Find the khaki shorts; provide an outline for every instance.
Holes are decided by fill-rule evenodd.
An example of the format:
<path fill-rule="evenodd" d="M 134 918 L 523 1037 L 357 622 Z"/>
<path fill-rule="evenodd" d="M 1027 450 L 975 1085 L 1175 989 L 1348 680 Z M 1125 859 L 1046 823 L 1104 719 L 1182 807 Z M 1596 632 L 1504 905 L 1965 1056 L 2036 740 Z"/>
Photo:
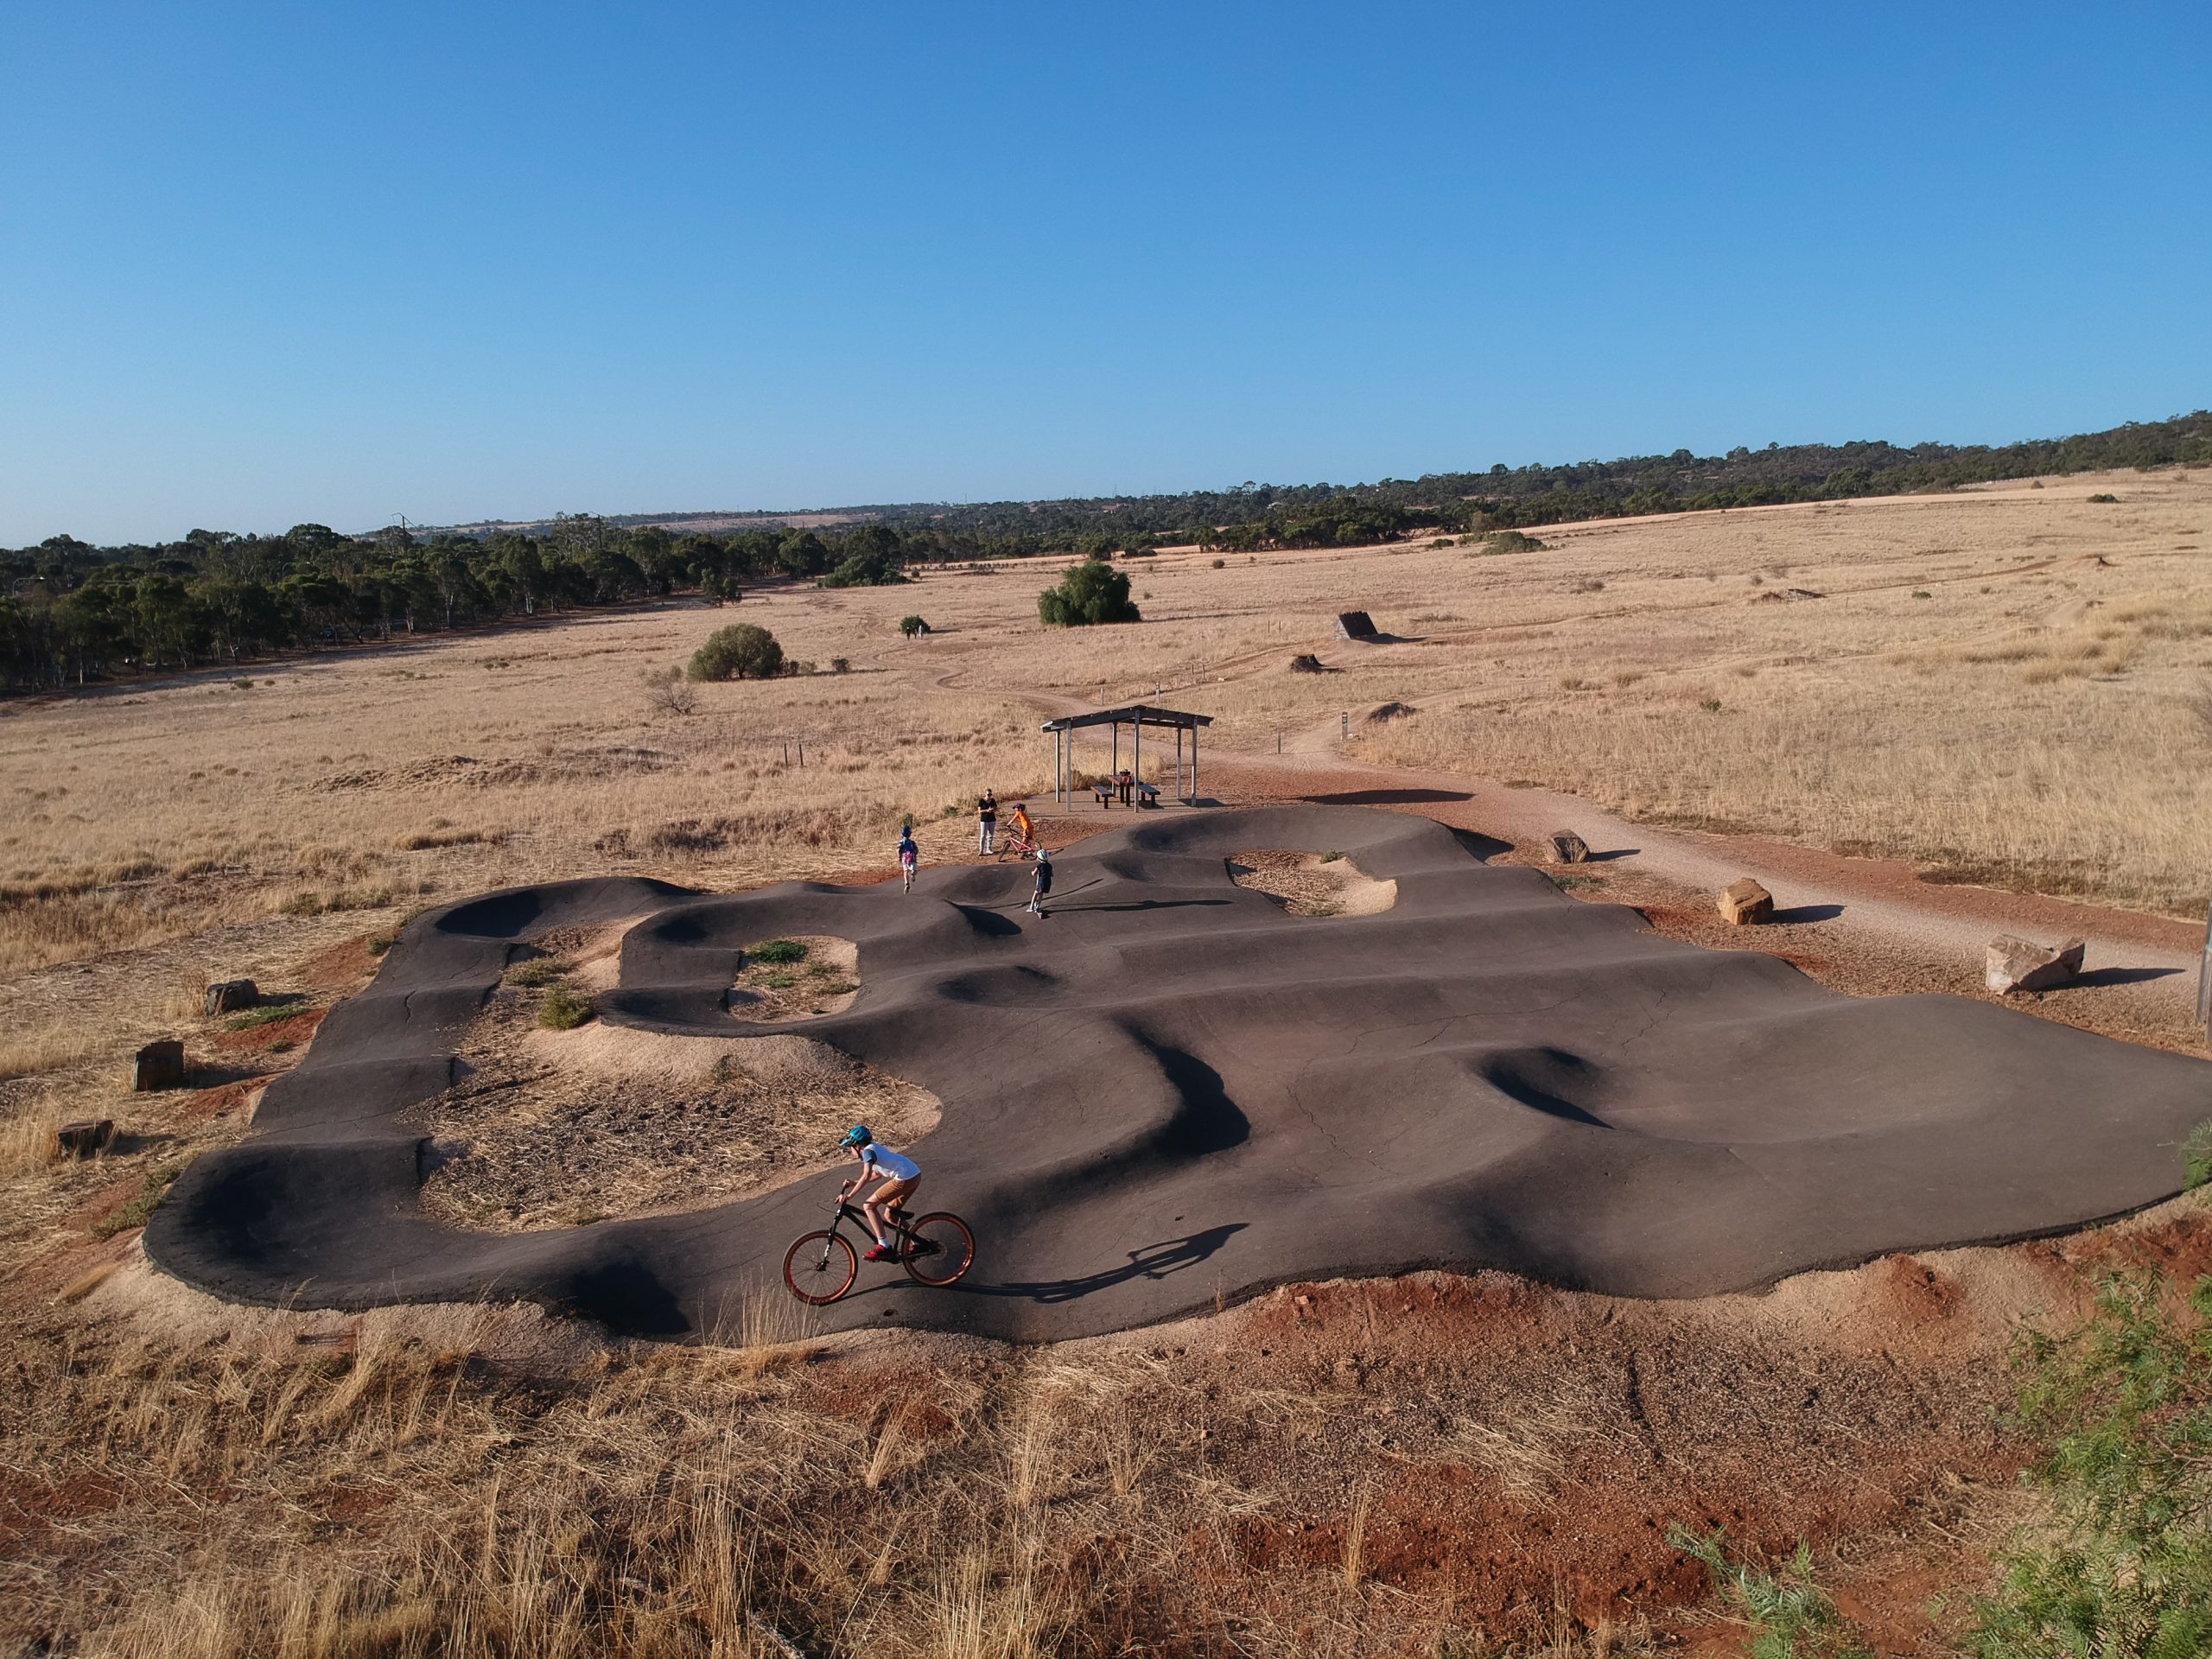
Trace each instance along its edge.
<path fill-rule="evenodd" d="M 864 1202 L 883 1205 L 887 1209 L 899 1207 L 918 1185 L 918 1177 L 911 1179 L 895 1179 L 886 1182 L 864 1197 Z"/>

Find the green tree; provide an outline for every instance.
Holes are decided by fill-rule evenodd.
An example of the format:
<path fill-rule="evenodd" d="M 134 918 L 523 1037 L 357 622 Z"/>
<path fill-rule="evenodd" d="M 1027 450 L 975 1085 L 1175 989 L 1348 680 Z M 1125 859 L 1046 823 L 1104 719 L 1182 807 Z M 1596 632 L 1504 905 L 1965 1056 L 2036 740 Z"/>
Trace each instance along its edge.
<path fill-rule="evenodd" d="M 1131 599 L 1128 576 L 1095 557 L 1069 568 L 1058 586 L 1039 594 L 1039 620 L 1048 626 L 1083 626 L 1141 621 L 1141 613 Z"/>
<path fill-rule="evenodd" d="M 696 652 L 688 667 L 690 678 L 701 681 L 725 681 L 734 679 L 775 677 L 783 670 L 784 656 L 780 644 L 765 629 L 753 624 L 735 624 L 716 630 Z"/>
<path fill-rule="evenodd" d="M 842 539 L 838 545 L 839 562 L 832 571 L 820 579 L 820 585 L 830 588 L 891 585 L 906 582 L 899 534 L 880 525 L 865 525 Z"/>
<path fill-rule="evenodd" d="M 775 563 L 785 574 L 796 578 L 810 577 L 824 574 L 830 567 L 830 550 L 812 531 L 793 531 L 777 541 L 774 556 Z"/>

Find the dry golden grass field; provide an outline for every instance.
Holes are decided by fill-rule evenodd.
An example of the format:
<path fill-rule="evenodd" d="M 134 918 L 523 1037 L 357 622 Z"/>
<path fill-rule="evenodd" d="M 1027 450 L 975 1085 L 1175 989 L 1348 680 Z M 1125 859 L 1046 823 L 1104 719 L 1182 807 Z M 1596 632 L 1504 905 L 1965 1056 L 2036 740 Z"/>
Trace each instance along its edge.
<path fill-rule="evenodd" d="M 1605 1652 L 1707 1642 L 1701 1575 L 1662 1541 L 1667 1521 L 1725 1526 L 1767 1551 L 1807 1538 L 1884 1653 L 1942 1650 L 1927 1595 L 1986 1571 L 2022 1452 L 1990 1428 L 2011 1320 L 2074 1305 L 2073 1268 L 2138 1243 L 2168 1262 L 2212 1255 L 2212 1229 L 2190 1204 L 2091 1241 L 1887 1262 L 1713 1305 L 1614 1305 L 1485 1275 L 1298 1288 L 1171 1329 L 1041 1352 L 898 1337 L 817 1340 L 766 1293 L 715 1346 L 639 1350 L 509 1309 L 413 1310 L 365 1317 L 232 1310 L 159 1280 L 135 1253 L 136 1224 L 184 1159 L 245 1133 L 255 1099 L 413 909 L 501 884 L 619 871 L 715 887 L 887 874 L 899 817 L 915 815 L 926 862 L 960 855 L 976 790 L 1036 797 L 1050 771 L 1043 714 L 1145 697 L 1215 715 L 1206 752 L 1321 753 L 1566 789 L 1630 816 L 1903 857 L 1948 875 L 2177 915 L 2202 914 L 2212 854 L 2212 478 L 2165 471 L 1910 498 L 1562 526 L 1517 555 L 1431 545 L 1128 561 L 1143 626 L 1048 632 L 1033 606 L 1058 564 L 944 570 L 890 590 L 764 589 L 719 611 L 688 601 L 0 706 L 0 1650 L 202 1656 Z M 645 681 L 730 620 L 764 624 L 814 675 L 702 688 L 695 715 L 655 712 Z M 757 1082 L 746 1150 L 713 1169 L 726 1191 L 806 1162 L 791 1141 L 842 1109 L 817 1080 L 785 1097 Z M 440 1202 L 504 1226 L 596 1214 L 521 1166 Z M 156 1034 L 188 1039 L 191 1088 L 134 1097 L 121 1087 L 129 1051 Z M 260 1025 L 199 1017 L 200 985 L 243 974 L 289 1001 Z M 126 1135 L 99 1160 L 51 1161 L 54 1123 L 113 1116 Z M 1393 643 L 1333 642 L 1333 613 L 1368 609 Z M 527 1073 L 520 1026 L 484 1039 Z"/>

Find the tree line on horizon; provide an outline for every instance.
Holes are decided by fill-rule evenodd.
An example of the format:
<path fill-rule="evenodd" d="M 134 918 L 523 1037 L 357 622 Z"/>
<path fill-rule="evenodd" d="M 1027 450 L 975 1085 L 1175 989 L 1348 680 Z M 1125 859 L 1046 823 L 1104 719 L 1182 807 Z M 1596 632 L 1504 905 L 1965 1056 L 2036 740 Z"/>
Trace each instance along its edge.
<path fill-rule="evenodd" d="M 1242 485 L 1228 490 L 1076 500 L 856 508 L 865 522 L 820 530 L 759 526 L 720 535 L 580 512 L 528 531 L 415 532 L 398 526 L 362 537 L 304 524 L 276 536 L 194 530 L 177 543 L 98 548 L 66 535 L 0 556 L 0 690 L 51 689 L 137 671 L 239 662 L 280 650 L 329 648 L 686 592 L 725 603 L 760 581 L 812 581 L 832 588 L 901 582 L 909 566 L 1065 555 L 1098 559 L 1184 543 L 1237 550 L 1376 543 L 1412 536 L 1522 529 L 1580 519 L 1923 492 L 2026 476 L 2212 462 L 2212 414 L 2200 411 L 2166 421 L 1999 447 L 1860 443 L 1737 448 L 1722 456 L 1669 455 L 1443 474 L 1345 486 Z"/>

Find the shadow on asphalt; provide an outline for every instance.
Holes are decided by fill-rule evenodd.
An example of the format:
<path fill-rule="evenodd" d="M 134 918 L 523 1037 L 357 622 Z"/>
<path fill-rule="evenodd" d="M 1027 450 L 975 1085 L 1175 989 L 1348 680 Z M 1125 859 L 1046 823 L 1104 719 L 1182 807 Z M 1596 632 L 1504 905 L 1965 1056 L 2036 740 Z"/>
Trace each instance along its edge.
<path fill-rule="evenodd" d="M 1011 1281 L 999 1284 L 964 1283 L 955 1288 L 959 1294 L 1027 1300 L 1046 1305 L 1070 1302 L 1140 1278 L 1157 1281 L 1203 1262 L 1218 1251 L 1234 1234 L 1243 1230 L 1249 1224 L 1233 1223 L 1206 1229 L 1184 1237 L 1156 1243 L 1127 1253 L 1125 1263 L 1081 1277 L 1041 1281 Z"/>

